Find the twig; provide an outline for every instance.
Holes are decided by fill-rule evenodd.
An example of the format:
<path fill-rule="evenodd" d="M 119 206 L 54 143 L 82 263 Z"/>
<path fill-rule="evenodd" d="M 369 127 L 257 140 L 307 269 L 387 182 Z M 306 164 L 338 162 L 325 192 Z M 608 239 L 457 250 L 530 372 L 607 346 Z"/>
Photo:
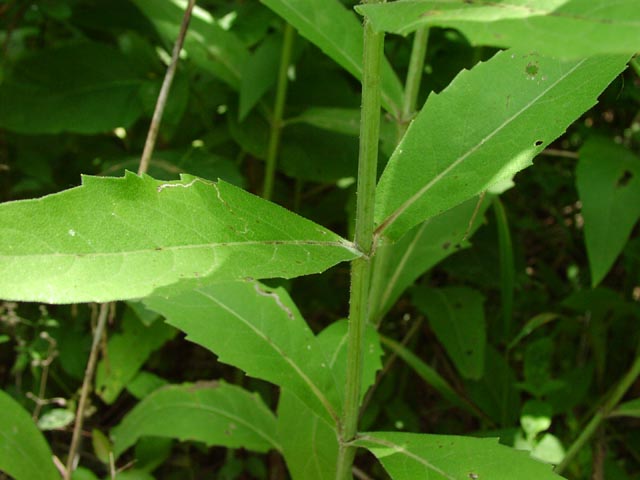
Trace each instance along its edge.
<path fill-rule="evenodd" d="M 191 16 L 196 0 L 189 0 L 189 3 L 185 11 L 180 28 L 179 34 L 173 49 L 171 61 L 165 75 L 157 101 L 145 144 L 138 171 L 139 176 L 147 172 L 156 141 L 159 129 L 171 86 L 175 73 L 180 52 L 183 46 Z"/>
<path fill-rule="evenodd" d="M 106 324 L 110 307 L 110 303 L 105 303 L 100 306 L 97 325 L 93 335 L 93 340 L 89 357 L 84 377 L 80 398 L 77 409 L 71 444 L 67 461 L 65 476 L 65 480 L 70 480 L 74 467 L 75 459 L 79 443 L 87 400 L 91 386 L 98 355 L 101 338 Z"/>

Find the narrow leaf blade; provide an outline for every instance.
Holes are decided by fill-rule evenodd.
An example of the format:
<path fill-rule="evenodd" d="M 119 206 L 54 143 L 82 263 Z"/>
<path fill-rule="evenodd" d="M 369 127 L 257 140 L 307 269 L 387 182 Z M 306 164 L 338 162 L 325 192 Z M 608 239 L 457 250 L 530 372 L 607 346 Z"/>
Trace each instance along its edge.
<path fill-rule="evenodd" d="M 591 282 L 593 287 L 597 286 L 607 274 L 626 243 L 634 226 L 640 217 L 640 159 L 630 151 L 608 139 L 596 137 L 589 140 L 580 151 L 580 157 L 576 171 L 576 182 L 582 205 L 582 213 L 584 220 L 585 239 L 591 272 Z"/>
<path fill-rule="evenodd" d="M 176 292 L 166 288 L 166 297 L 158 295 L 145 299 L 145 304 L 151 309 L 165 316 L 168 322 L 186 333 L 188 339 L 208 349 L 217 355 L 220 361 L 236 366 L 250 375 L 289 389 L 313 410 L 329 422 L 336 418 L 340 403 L 333 385 L 333 377 L 327 365 L 324 353 L 317 344 L 316 339 L 285 290 L 280 288 L 273 290 L 253 281 L 245 281 L 213 285 L 197 289 Z"/>
<path fill-rule="evenodd" d="M 469 239 L 484 221 L 484 214 L 490 203 L 488 198 L 489 194 L 482 198 L 474 198 L 442 214 L 428 220 L 410 230 L 397 242 L 378 246 L 374 259 L 375 265 L 373 271 L 371 301 L 371 315 L 375 322 L 382 318 L 406 289 L 413 284 L 416 279 L 448 256 L 470 246 Z"/>
<path fill-rule="evenodd" d="M 319 272 L 336 263 L 356 257 L 351 244 L 318 225 L 222 181 L 211 183 L 185 175 L 181 181 L 166 183 L 128 173 L 124 178 L 83 177 L 83 186 L 39 199 L 11 202 L 0 205 L 0 298 L 51 303 L 64 303 L 141 298 L 158 288 L 180 282 L 186 286 L 247 278 L 289 277 Z"/>
<path fill-rule="evenodd" d="M 385 432 L 363 433 L 355 443 L 370 450 L 380 461 L 394 480 L 414 480 L 420 478 L 426 478 L 436 480 L 460 480 L 479 479 L 508 480 L 516 479 L 523 480 L 557 480 L 561 478 L 553 473 L 551 467 L 529 457 L 528 452 L 520 451 L 499 444 L 497 439 L 486 439 L 456 436 Z"/>
<path fill-rule="evenodd" d="M 377 187 L 376 218 L 379 233 L 395 240 L 415 225 L 457 205 L 531 164 L 532 158 L 557 137 L 584 111 L 595 104 L 597 96 L 625 67 L 628 56 L 603 56 L 564 62 L 523 51 L 514 50 L 497 53 L 492 59 L 458 75 L 446 90 L 431 95 L 391 157 Z"/>
<path fill-rule="evenodd" d="M 0 390 L 0 470 L 10 475 L 17 480 L 56 480 L 60 478 L 52 460 L 53 455 L 43 435 L 38 429 L 29 414 L 11 397 L 5 392 Z"/>
<path fill-rule="evenodd" d="M 337 428 L 335 423 L 328 423 L 288 390 L 283 388 L 278 405 L 278 430 L 288 468 L 292 478 L 308 480 L 326 480 L 335 478 L 337 456 L 339 449 Z M 333 386 L 342 397 L 344 388 L 346 367 L 346 354 L 348 323 L 344 320 L 332 324 L 321 332 L 317 338 L 319 346 L 324 352 L 327 359 L 327 364 L 333 373 L 335 382 Z M 375 330 L 370 325 L 365 334 L 365 343 L 361 397 L 375 381 L 376 372 L 381 368 L 381 349 Z"/>
<path fill-rule="evenodd" d="M 541 53 L 565 58 L 599 54 L 632 54 L 640 50 L 640 14 L 635 0 L 621 0 L 614 2 L 607 0 L 548 0 L 535 2 L 516 0 L 492 2 L 472 2 L 461 0 L 403 0 L 383 5 L 362 5 L 356 9 L 369 18 L 376 29 L 397 33 L 407 34 L 423 26 L 435 26 L 459 29 L 473 45 L 489 45 L 501 47 L 524 47 Z"/>
<path fill-rule="evenodd" d="M 200 441 L 206 444 L 234 448 L 243 448 L 264 453 L 271 449 L 280 450 L 276 435 L 276 418 L 257 394 L 248 392 L 239 387 L 221 382 L 204 383 L 164 387 L 154 392 L 137 404 L 134 408 L 112 432 L 114 440 L 114 453 L 116 458 L 143 436 L 151 436 Z"/>
<path fill-rule="evenodd" d="M 260 0 L 264 4 L 275 12 L 296 28 L 299 33 L 317 46 L 358 80 L 362 79 L 362 58 L 363 54 L 362 39 L 362 27 L 353 13 L 348 11 L 344 5 L 338 0 Z M 382 68 L 382 102 L 386 109 L 391 113 L 397 112 L 402 102 L 402 87 L 399 80 L 389 63 L 385 61 Z"/>
<path fill-rule="evenodd" d="M 427 316 L 431 327 L 453 361 L 461 375 L 466 378 L 479 379 L 483 376 L 486 339 L 486 330 L 484 310 L 483 306 L 484 298 L 478 291 L 465 287 L 449 287 L 437 289 L 418 287 L 413 292 L 412 299 L 417 308 Z"/>

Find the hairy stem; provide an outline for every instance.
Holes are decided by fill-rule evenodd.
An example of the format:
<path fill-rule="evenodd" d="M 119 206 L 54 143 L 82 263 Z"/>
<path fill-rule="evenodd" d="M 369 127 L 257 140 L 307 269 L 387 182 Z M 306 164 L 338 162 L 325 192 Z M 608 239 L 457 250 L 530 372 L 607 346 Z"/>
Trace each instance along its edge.
<path fill-rule="evenodd" d="M 146 140 L 138 171 L 139 175 L 147 172 L 156 141 L 164 111 L 173 79 L 175 74 L 180 52 L 183 46 L 191 16 L 196 0 L 189 0 L 188 4 L 183 17 L 178 36 L 173 49 L 171 61 L 166 72 L 156 104 L 151 123 Z"/>
<path fill-rule="evenodd" d="M 555 469 L 556 473 L 561 474 L 573 460 L 578 453 L 584 446 L 597 432 L 603 422 L 617 406 L 628 390 L 640 375 L 640 348 L 631 367 L 614 388 L 601 407 L 594 415 L 586 426 L 582 430 L 578 437 L 569 448 L 563 460 Z"/>
<path fill-rule="evenodd" d="M 285 23 L 284 36 L 278 76 L 273 114 L 271 119 L 270 134 L 264 179 L 262 196 L 266 199 L 270 199 L 272 195 L 276 164 L 283 124 L 283 115 L 287 92 L 288 82 L 288 71 L 290 64 L 292 55 L 295 32 L 294 28 L 288 23 Z"/>
<path fill-rule="evenodd" d="M 87 399 L 90 391 L 102 336 L 107 320 L 110 307 L 110 303 L 105 303 L 100 306 L 98 317 L 97 325 L 93 334 L 93 340 L 81 390 L 81 394 L 76 412 L 75 423 L 66 466 L 65 480 L 70 480 L 72 475 L 83 423 Z"/>
<path fill-rule="evenodd" d="M 364 22 L 364 46 L 360 135 L 355 234 L 355 244 L 366 254 L 352 262 L 346 384 L 344 408 L 340 428 L 340 445 L 336 475 L 336 480 L 346 480 L 352 478 L 352 466 L 356 448 L 346 443 L 355 438 L 358 424 L 365 329 L 368 321 L 368 307 L 372 244 L 373 240 L 375 190 L 377 171 L 381 94 L 380 75 L 383 56 L 384 34 L 375 32 L 367 20 Z M 372 0 L 368 3 L 378 3 L 377 0 Z"/>

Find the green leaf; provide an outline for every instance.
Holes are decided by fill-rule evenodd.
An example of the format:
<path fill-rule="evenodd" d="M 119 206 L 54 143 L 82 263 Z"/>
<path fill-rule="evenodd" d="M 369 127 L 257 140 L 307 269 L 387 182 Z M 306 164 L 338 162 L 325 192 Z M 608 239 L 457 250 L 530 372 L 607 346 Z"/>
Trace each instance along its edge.
<path fill-rule="evenodd" d="M 505 339 L 510 336 L 514 298 L 515 284 L 515 270 L 513 246 L 511 236 L 508 217 L 504 206 L 499 197 L 496 197 L 493 201 L 493 208 L 496 219 L 498 238 L 498 244 L 500 263 L 500 280 L 503 334 Z"/>
<path fill-rule="evenodd" d="M 315 337 L 304 321 L 285 289 L 270 289 L 254 281 L 219 284 L 192 290 L 176 291 L 166 288 L 166 298 L 159 295 L 145 299 L 145 305 L 167 317 L 167 322 L 185 332 L 188 339 L 208 349 L 217 355 L 220 361 L 240 368 L 250 375 L 289 389 L 304 402 L 330 422 L 337 418 L 340 402 L 333 386 L 334 382 L 324 353 L 317 344 Z"/>
<path fill-rule="evenodd" d="M 178 331 L 162 322 L 155 322 L 146 327 L 132 310 L 127 309 L 122 319 L 122 332 L 111 335 L 108 342 L 105 356 L 97 366 L 95 385 L 96 392 L 106 404 L 110 404 L 114 402 L 125 387 L 136 375 L 138 371 L 152 353 L 176 335 Z"/>
<path fill-rule="evenodd" d="M 139 400 L 143 399 L 155 390 L 166 385 L 168 381 L 152 373 L 144 371 L 140 371 L 126 386 L 127 390 L 131 395 Z"/>
<path fill-rule="evenodd" d="M 156 391 L 138 403 L 112 431 L 114 442 L 114 453 L 117 458 L 142 436 L 150 436 L 200 441 L 210 446 L 214 445 L 235 448 L 243 448 L 264 453 L 271 449 L 281 450 L 276 437 L 276 418 L 257 394 L 248 392 L 239 387 L 221 382 L 204 382 L 162 388 Z"/>
<path fill-rule="evenodd" d="M 261 97 L 276 83 L 279 63 L 282 46 L 282 38 L 272 35 L 266 38 L 261 44 L 247 59 L 242 71 L 240 88 L 239 93 L 239 120 L 242 121 L 253 107 L 257 104 Z"/>
<path fill-rule="evenodd" d="M 285 459 L 292 478 L 308 480 L 325 480 L 335 478 L 337 456 L 339 449 L 337 429 L 335 423 L 328 423 L 301 401 L 287 389 L 282 389 L 278 406 L 278 431 Z M 332 324 L 321 332 L 317 338 L 319 346 L 327 355 L 329 367 L 334 374 L 335 382 L 334 386 L 342 398 L 346 375 L 348 322 L 344 320 Z M 380 357 L 382 353 L 375 329 L 370 325 L 365 334 L 362 389 L 361 393 L 362 397 L 375 380 L 376 373 L 381 367 Z"/>
<path fill-rule="evenodd" d="M 187 53 L 190 60 L 199 67 L 217 77 L 236 90 L 240 87 L 241 73 L 249 54 L 241 40 L 218 24 L 215 19 L 205 9 L 195 6 L 183 48 Z M 154 25 L 170 52 L 177 38 L 184 11 L 185 3 L 162 0 L 131 0 Z"/>
<path fill-rule="evenodd" d="M 515 389 L 516 379 L 514 372 L 501 353 L 489 345 L 486 348 L 484 364 L 485 375 L 478 381 L 465 381 L 465 389 L 470 398 L 476 405 L 499 425 L 503 427 L 510 427 L 517 421 L 520 410 L 520 403 L 519 392 Z"/>
<path fill-rule="evenodd" d="M 435 435 L 389 432 L 362 433 L 354 444 L 367 448 L 377 457 L 394 480 L 414 480 L 420 478 L 432 480 L 467 480 L 471 479 L 512 480 L 552 480 L 561 478 L 553 473 L 550 465 L 546 465 L 530 458 L 527 452 L 519 451 L 499 444 L 497 439 L 441 435 Z"/>
<path fill-rule="evenodd" d="M 622 416 L 640 418 L 640 399 L 636 399 L 620 404 L 609 416 Z"/>
<path fill-rule="evenodd" d="M 486 339 L 486 330 L 484 310 L 483 306 L 484 298 L 478 291 L 465 287 L 451 287 L 436 289 L 418 287 L 413 290 L 412 295 L 413 302 L 419 310 L 427 316 L 430 326 L 444 347 L 463 377 L 471 379 L 478 379 L 482 377 L 484 370 L 484 362 Z"/>
<path fill-rule="evenodd" d="M 300 34 L 317 46 L 331 58 L 356 78 L 361 81 L 363 71 L 362 66 L 363 51 L 362 42 L 363 34 L 361 25 L 356 16 L 351 12 L 338 0 L 260 0 L 264 4 L 290 23 Z M 402 102 L 402 85 L 388 62 L 384 61 L 381 74 L 382 104 L 391 113 L 398 113 Z"/>
<path fill-rule="evenodd" d="M 51 303 L 66 303 L 137 298 L 149 295 L 157 288 L 184 280 L 185 286 L 245 278 L 290 277 L 322 271 L 336 263 L 357 257 L 352 245 L 331 232 L 276 205 L 265 201 L 225 182 L 210 183 L 184 175 L 181 181 L 163 182 L 129 173 L 123 178 L 84 177 L 82 186 L 39 199 L 0 204 L 0 298 Z"/>
<path fill-rule="evenodd" d="M 581 114 L 595 103 L 598 94 L 625 68 L 628 57 L 601 56 L 570 62 L 564 62 L 518 50 L 499 53 L 485 63 L 480 63 L 470 71 L 462 71 L 442 93 L 430 95 L 424 107 L 412 123 L 391 158 L 378 184 L 376 206 L 377 232 L 396 240 L 413 226 L 455 206 L 487 189 L 497 182 L 508 178 L 531 163 L 531 159 L 556 138 Z"/>
<path fill-rule="evenodd" d="M 62 408 L 55 408 L 48 411 L 39 418 L 37 424 L 41 430 L 49 430 L 62 429 L 70 424 L 74 421 L 75 415 L 72 411 Z"/>
<path fill-rule="evenodd" d="M 550 404 L 539 400 L 534 399 L 526 402 L 523 407 L 520 419 L 520 424 L 527 437 L 531 439 L 535 438 L 538 434 L 547 430 L 551 427 L 552 421 L 552 408 Z"/>
<path fill-rule="evenodd" d="M 484 214 L 490 203 L 485 195 L 484 199 L 473 198 L 464 203 L 413 228 L 397 242 L 379 245 L 374 256 L 374 265 L 370 301 L 371 315 L 374 322 L 382 318 L 394 304 L 407 287 L 411 286 L 418 277 L 452 254 L 471 245 L 467 239 L 471 237 L 484 221 Z"/>
<path fill-rule="evenodd" d="M 86 134 L 98 133 L 120 127 L 128 127 L 143 114 L 144 108 L 140 95 L 141 89 L 146 82 L 144 75 L 125 55 L 109 46 L 96 43 L 81 43 L 41 51 L 18 62 L 11 75 L 0 85 L 0 127 L 23 133 L 34 134 L 38 133 L 49 134 L 64 132 L 74 132 Z"/>
<path fill-rule="evenodd" d="M 510 350 L 514 348 L 524 338 L 530 334 L 537 329 L 559 318 L 558 314 L 550 312 L 544 312 L 533 317 L 523 326 L 520 332 L 516 336 L 509 344 L 507 348 Z"/>
<path fill-rule="evenodd" d="M 435 26 L 459 29 L 473 45 L 490 45 L 500 47 L 522 47 L 536 52 L 565 58 L 601 54 L 632 54 L 640 50 L 640 14 L 636 0 L 547 0 L 532 2 L 528 0 L 474 1 L 458 0 L 402 0 L 383 5 L 365 5 L 356 7 L 357 11 L 367 16 L 376 29 L 405 35 L 423 26 Z"/>
<path fill-rule="evenodd" d="M 381 336 L 382 343 L 406 363 L 410 367 L 429 385 L 453 405 L 457 407 L 475 414 L 477 413 L 467 400 L 456 392 L 445 379 L 441 377 L 437 371 L 432 368 L 405 346 L 387 337 Z"/>
<path fill-rule="evenodd" d="M 44 437 L 37 427 L 29 414 L 11 397 L 5 392 L 0 390 L 0 470 L 11 476 L 16 480 L 59 480 L 60 477 L 53 463 L 53 455 Z"/>
<path fill-rule="evenodd" d="M 588 140 L 579 153 L 580 157 L 576 170 L 576 182 L 582 205 L 582 213 L 584 220 L 585 239 L 591 272 L 591 287 L 597 286 L 607 274 L 626 243 L 634 226 L 640 217 L 640 158 L 625 148 L 605 138 L 596 137 Z"/>

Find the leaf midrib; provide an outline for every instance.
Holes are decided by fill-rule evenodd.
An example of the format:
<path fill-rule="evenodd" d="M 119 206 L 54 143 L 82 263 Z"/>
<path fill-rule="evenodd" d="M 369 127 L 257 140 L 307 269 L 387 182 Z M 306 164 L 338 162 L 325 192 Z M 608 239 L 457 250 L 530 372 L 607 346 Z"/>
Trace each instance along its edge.
<path fill-rule="evenodd" d="M 198 244 L 181 245 L 162 247 L 156 247 L 132 250 L 127 250 L 108 252 L 89 252 L 85 253 L 77 252 L 68 253 L 62 252 L 17 254 L 13 255 L 0 254 L 0 259 L 31 258 L 66 258 L 70 257 L 75 259 L 89 257 L 102 257 L 143 254 L 155 254 L 159 255 L 165 252 L 169 252 L 186 250 L 207 249 L 261 246 L 301 246 L 334 247 L 342 248 L 356 254 L 358 254 L 354 245 L 346 240 L 340 241 L 287 240 L 272 240 L 270 241 L 217 242 Z"/>

